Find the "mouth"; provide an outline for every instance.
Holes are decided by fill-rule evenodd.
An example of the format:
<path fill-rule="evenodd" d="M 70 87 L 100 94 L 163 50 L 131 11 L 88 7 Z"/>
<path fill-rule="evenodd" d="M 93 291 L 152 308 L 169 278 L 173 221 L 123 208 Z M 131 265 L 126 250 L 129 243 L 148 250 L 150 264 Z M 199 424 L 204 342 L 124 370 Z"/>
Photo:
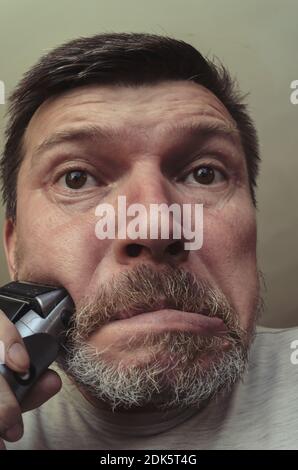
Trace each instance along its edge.
<path fill-rule="evenodd" d="M 190 332 L 201 335 L 207 336 L 227 334 L 229 330 L 221 318 L 214 316 L 212 317 L 205 314 L 191 312 L 170 308 L 164 308 L 169 304 L 162 303 L 162 308 L 158 308 L 155 304 L 151 309 L 146 309 L 142 308 L 127 312 L 122 311 L 116 321 L 111 321 L 109 324 L 112 329 L 117 329 L 118 335 L 120 332 L 140 335 L 151 332 L 159 333 L 166 332 Z"/>
<path fill-rule="evenodd" d="M 156 302 L 156 301 L 149 306 L 147 305 L 145 306 L 141 304 L 137 305 L 130 309 L 123 310 L 118 312 L 113 316 L 113 320 L 123 320 L 131 318 L 140 315 L 157 311 L 164 310 L 170 310 L 168 309 L 180 311 L 174 303 L 169 302 L 161 300 L 161 301 Z"/>
<path fill-rule="evenodd" d="M 183 308 L 179 308 L 176 303 L 163 300 L 159 300 L 161 301 L 156 301 L 149 306 L 147 305 L 145 306 L 141 304 L 137 305 L 130 309 L 122 310 L 118 312 L 113 316 L 112 320 L 121 320 L 128 319 L 135 316 L 148 313 L 152 313 L 156 311 L 167 310 L 184 311 Z M 212 315 L 210 311 L 205 308 L 201 308 L 199 311 L 191 310 L 187 310 L 187 312 L 204 316 L 211 318 L 220 318 L 223 322 L 224 320 L 218 311 L 217 315 Z"/>

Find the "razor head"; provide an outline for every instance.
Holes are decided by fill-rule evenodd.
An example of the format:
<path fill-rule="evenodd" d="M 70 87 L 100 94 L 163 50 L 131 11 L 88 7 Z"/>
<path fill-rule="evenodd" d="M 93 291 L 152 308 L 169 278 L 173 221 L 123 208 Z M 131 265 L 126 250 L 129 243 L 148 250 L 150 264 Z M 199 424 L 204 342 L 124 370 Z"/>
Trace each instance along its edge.
<path fill-rule="evenodd" d="M 38 284 L 27 282 L 13 281 L 0 288 L 0 307 L 5 313 L 9 320 L 14 323 L 21 319 L 29 310 L 34 310 L 41 318 L 46 318 L 59 302 L 68 295 L 65 289 L 48 285 Z"/>

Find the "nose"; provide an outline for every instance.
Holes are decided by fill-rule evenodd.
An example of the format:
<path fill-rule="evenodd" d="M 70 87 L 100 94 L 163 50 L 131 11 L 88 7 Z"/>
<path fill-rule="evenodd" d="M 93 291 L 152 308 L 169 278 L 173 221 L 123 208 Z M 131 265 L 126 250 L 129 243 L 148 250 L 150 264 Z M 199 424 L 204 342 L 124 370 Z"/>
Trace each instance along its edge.
<path fill-rule="evenodd" d="M 121 243 L 117 243 L 115 250 L 116 259 L 121 264 L 133 264 L 137 262 L 155 261 L 153 262 L 176 265 L 187 260 L 188 253 L 184 248 L 184 243 L 180 240 L 162 240 L 138 239 L 137 241 L 131 242 L 127 240 L 121 240 Z"/>
<path fill-rule="evenodd" d="M 180 208 L 181 215 L 181 204 L 178 202 L 170 182 L 163 176 L 161 172 L 152 170 L 145 175 L 137 175 L 137 170 L 126 187 L 126 209 L 131 204 L 143 205 L 142 213 L 137 215 L 139 232 L 143 236 L 138 236 L 134 239 L 126 234 L 122 240 L 117 237 L 114 241 L 114 254 L 118 263 L 128 265 L 130 265 L 153 261 L 153 262 L 174 265 L 178 265 L 186 261 L 188 257 L 189 251 L 185 249 L 185 241 L 183 235 L 182 221 L 177 220 L 177 213 L 179 217 L 179 209 L 176 213 L 174 224 L 173 207 Z M 163 208 L 158 217 L 156 217 L 157 207 Z M 129 216 L 126 224 L 130 223 L 131 218 Z M 177 227 L 180 226 L 180 229 L 177 237 Z M 153 225 L 155 229 L 154 235 L 152 232 Z M 167 225 L 162 227 L 166 220 Z"/>

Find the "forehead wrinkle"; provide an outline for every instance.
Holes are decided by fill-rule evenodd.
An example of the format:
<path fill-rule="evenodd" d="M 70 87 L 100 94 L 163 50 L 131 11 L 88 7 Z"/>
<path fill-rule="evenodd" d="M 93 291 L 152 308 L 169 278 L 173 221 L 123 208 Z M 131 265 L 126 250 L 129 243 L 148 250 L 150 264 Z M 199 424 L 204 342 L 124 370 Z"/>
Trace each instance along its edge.
<path fill-rule="evenodd" d="M 135 102 L 133 107 L 131 102 L 128 110 L 119 114 L 120 108 L 105 109 L 109 120 L 118 112 L 117 124 L 112 127 L 108 127 L 105 123 L 101 124 L 86 123 L 83 128 L 79 128 L 79 123 L 84 123 L 84 116 L 72 116 L 69 126 L 73 124 L 78 127 L 74 129 L 59 129 L 47 138 L 33 150 L 33 159 L 55 145 L 65 142 L 81 142 L 87 139 L 98 142 L 104 139 L 119 139 L 124 133 L 126 138 L 135 134 L 136 127 L 141 135 L 148 138 L 148 130 L 154 128 L 163 134 L 167 132 L 177 134 L 183 138 L 183 133 L 187 134 L 216 135 L 225 135 L 229 137 L 239 135 L 236 124 L 222 103 L 211 94 L 212 99 L 216 99 L 215 103 L 211 101 L 194 103 L 195 100 L 190 103 L 186 95 L 185 110 L 183 105 L 184 97 L 176 93 L 175 96 L 167 96 L 165 100 L 161 102 L 159 108 L 153 107 L 153 109 L 148 108 L 148 102 Z M 109 103 L 109 97 L 104 98 L 99 96 L 95 98 L 90 96 L 76 103 L 69 103 L 71 109 L 91 104 L 113 105 L 113 100 Z M 171 117 L 171 109 L 177 111 L 180 116 L 176 123 Z M 139 114 L 143 115 L 142 122 L 134 121 Z M 174 104 L 182 100 L 182 105 L 180 109 Z M 63 103 L 52 103 L 56 106 L 61 107 Z M 203 95 L 209 95 L 208 91 L 203 90 Z M 70 95 L 66 97 L 70 100 L 74 97 Z M 207 117 L 211 118 L 207 124 L 206 120 Z M 163 123 L 164 119 L 171 122 Z M 144 108 L 148 111 L 144 114 Z"/>
<path fill-rule="evenodd" d="M 90 124 L 84 124 L 84 127 L 71 127 L 57 130 L 50 135 L 33 150 L 32 155 L 32 164 L 34 164 L 37 158 L 42 154 L 61 144 L 69 142 L 71 143 L 76 142 L 81 142 L 85 140 L 91 141 L 95 143 L 99 141 L 110 139 L 115 139 L 123 136 L 124 133 L 127 134 L 127 129 L 121 128 Z"/>
<path fill-rule="evenodd" d="M 32 151 L 31 165 L 33 165 L 40 156 L 42 154 L 61 144 L 69 142 L 72 143 L 87 140 L 96 143 L 105 140 L 118 140 L 128 136 L 135 132 L 135 127 L 130 128 L 124 125 L 117 127 L 100 126 L 93 124 L 84 124 L 84 127 L 72 127 L 58 130 L 48 137 Z M 218 135 L 230 138 L 239 137 L 239 132 L 236 126 L 230 121 L 223 121 L 218 119 L 206 120 L 207 119 L 200 120 L 193 118 L 178 123 L 174 122 L 166 124 L 162 123 L 162 134 L 170 133 L 183 137 L 183 135 L 197 135 L 203 137 L 214 136 Z M 148 138 L 146 126 L 141 126 L 139 132 Z M 206 119 L 207 114 L 203 115 Z"/>

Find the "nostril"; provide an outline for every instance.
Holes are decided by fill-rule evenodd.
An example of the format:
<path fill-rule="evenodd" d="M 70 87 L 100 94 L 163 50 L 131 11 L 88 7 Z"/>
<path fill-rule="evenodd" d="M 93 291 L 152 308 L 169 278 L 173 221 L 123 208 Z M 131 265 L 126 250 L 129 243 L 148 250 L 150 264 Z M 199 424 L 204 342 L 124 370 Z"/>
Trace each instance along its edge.
<path fill-rule="evenodd" d="M 126 246 L 126 252 L 129 257 L 138 257 L 142 250 L 142 246 L 138 244 L 130 244 Z"/>
<path fill-rule="evenodd" d="M 168 253 L 172 255 L 177 255 L 184 251 L 183 243 L 180 240 L 169 245 L 167 248 Z"/>

